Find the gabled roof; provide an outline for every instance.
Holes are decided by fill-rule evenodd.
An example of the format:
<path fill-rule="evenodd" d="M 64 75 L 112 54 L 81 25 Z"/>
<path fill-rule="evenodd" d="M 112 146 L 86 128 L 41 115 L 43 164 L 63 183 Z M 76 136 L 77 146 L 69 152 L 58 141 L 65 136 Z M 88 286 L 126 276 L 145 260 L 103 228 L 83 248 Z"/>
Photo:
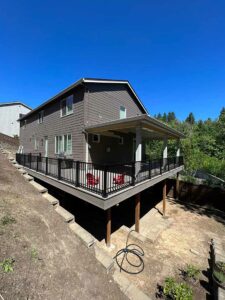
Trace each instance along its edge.
<path fill-rule="evenodd" d="M 96 83 L 103 84 L 101 83 L 120 84 L 127 85 L 129 89 L 134 96 L 137 101 L 142 108 L 144 113 L 148 114 L 148 112 L 130 84 L 128 80 L 117 80 L 107 79 L 89 78 L 81 78 L 81 79 L 77 81 L 73 84 L 71 85 L 67 88 L 63 90 L 59 93 L 42 104 L 21 118 L 19 119 L 22 120 L 39 110 L 43 108 L 55 100 L 59 97 L 68 92 L 74 88 L 84 83 Z"/>
<path fill-rule="evenodd" d="M 31 108 L 25 104 L 21 102 L 17 101 L 13 101 L 15 102 L 3 102 L 1 103 L 0 101 L 0 107 L 8 106 L 17 105 L 21 105 L 31 110 L 33 109 Z"/>

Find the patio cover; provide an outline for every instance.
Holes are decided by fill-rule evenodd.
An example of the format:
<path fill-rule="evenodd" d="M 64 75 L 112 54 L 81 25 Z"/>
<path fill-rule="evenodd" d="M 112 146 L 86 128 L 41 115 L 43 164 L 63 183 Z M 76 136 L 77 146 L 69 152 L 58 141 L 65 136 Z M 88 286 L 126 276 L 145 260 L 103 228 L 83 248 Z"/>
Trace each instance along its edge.
<path fill-rule="evenodd" d="M 108 132 L 136 133 L 136 128 L 139 128 L 145 132 L 149 136 L 156 138 L 165 138 L 178 139 L 186 137 L 184 134 L 178 131 L 150 116 L 145 114 L 133 117 L 122 119 L 115 120 L 103 123 L 87 126 L 85 128 L 86 133 L 99 134 L 105 134 Z"/>

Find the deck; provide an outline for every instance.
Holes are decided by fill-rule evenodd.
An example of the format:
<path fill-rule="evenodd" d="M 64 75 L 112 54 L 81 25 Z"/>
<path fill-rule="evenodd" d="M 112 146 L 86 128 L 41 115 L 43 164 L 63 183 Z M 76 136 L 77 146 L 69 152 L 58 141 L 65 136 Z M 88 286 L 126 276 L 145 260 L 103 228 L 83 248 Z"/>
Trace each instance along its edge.
<path fill-rule="evenodd" d="M 29 174 L 52 185 L 78 197 L 103 209 L 107 209 L 112 206 L 161 181 L 179 172 L 183 169 L 183 157 L 170 157 L 165 160 L 159 159 L 143 162 L 132 162 L 119 164 L 103 165 L 72 160 L 41 157 L 37 155 L 25 154 L 17 154 L 16 159 L 19 164 L 24 166 Z"/>

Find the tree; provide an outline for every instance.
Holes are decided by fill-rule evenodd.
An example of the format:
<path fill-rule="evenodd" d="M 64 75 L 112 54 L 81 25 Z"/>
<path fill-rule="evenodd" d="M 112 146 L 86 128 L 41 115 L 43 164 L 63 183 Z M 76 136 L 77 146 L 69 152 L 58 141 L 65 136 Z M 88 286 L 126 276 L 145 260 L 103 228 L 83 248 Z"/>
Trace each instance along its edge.
<path fill-rule="evenodd" d="M 193 112 L 189 113 L 188 117 L 186 118 L 185 122 L 190 124 L 193 125 L 195 124 L 195 118 L 193 113 L 191 113 Z"/>
<path fill-rule="evenodd" d="M 167 116 L 167 120 L 169 123 L 175 121 L 176 119 L 175 113 L 173 112 L 169 112 Z"/>

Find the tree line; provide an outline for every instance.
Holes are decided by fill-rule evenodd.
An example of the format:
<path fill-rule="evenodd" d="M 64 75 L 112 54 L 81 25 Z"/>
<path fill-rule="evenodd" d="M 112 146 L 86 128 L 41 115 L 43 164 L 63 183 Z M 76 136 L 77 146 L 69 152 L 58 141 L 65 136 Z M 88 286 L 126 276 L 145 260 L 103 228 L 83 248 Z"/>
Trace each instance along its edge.
<path fill-rule="evenodd" d="M 197 170 L 202 170 L 225 180 L 225 108 L 222 109 L 218 117 L 213 121 L 210 117 L 206 120 L 196 120 L 193 113 L 191 112 L 184 121 L 178 120 L 174 112 L 170 112 L 161 114 L 160 113 L 154 116 L 157 119 L 167 124 L 185 134 L 185 138 L 181 140 L 181 150 L 185 160 L 185 168 L 187 175 L 190 175 Z M 162 150 L 162 142 L 156 141 L 151 141 L 146 146 L 146 151 L 149 157 L 152 158 L 156 157 Z M 170 139 L 168 146 L 169 155 L 175 155 L 176 142 Z"/>

